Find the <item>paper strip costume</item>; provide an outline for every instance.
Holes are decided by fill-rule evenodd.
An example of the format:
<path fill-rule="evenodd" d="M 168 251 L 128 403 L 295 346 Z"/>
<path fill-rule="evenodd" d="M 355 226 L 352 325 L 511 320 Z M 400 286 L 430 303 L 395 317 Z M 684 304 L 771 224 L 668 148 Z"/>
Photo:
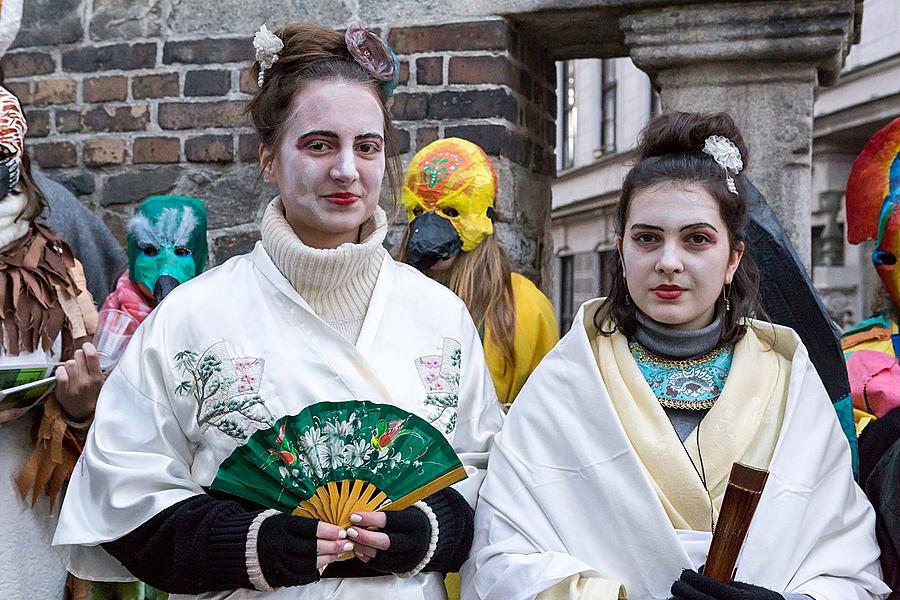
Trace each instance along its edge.
<path fill-rule="evenodd" d="M 464 305 L 445 288 L 387 257 L 382 265 L 359 338 L 353 345 L 314 313 L 258 244 L 250 254 L 237 257 L 175 289 L 140 327 L 101 392 L 95 420 L 82 460 L 70 485 L 54 541 L 75 573 L 94 580 L 128 580 L 134 578 L 98 545 L 127 534 L 169 506 L 199 494 L 216 479 L 223 461 L 255 434 L 315 403 L 364 400 L 395 405 L 424 419 L 448 438 L 470 477 L 455 487 L 473 504 L 486 466 L 487 451 L 501 418 L 476 331 Z M 313 585 L 280 589 L 267 593 L 244 590 L 203 595 L 207 598 L 359 599 L 368 597 L 428 599 L 443 592 L 442 576 L 425 572 L 406 580 L 391 576 L 353 579 L 325 579 Z M 436 366 L 424 379 L 419 366 L 420 358 Z M 435 393 L 432 387 L 440 383 L 442 393 Z"/>
<path fill-rule="evenodd" d="M 695 430 L 682 446 L 670 422 L 639 370 L 621 334 L 599 337 L 593 319 L 601 301 L 595 299 L 582 306 L 569 333 L 543 360 L 523 389 L 494 444 L 476 512 L 476 532 L 471 557 L 462 570 L 464 600 L 527 600 L 576 575 L 570 600 L 617 600 L 623 587 L 629 599 L 666 600 L 682 569 L 697 569 L 704 563 L 709 544 L 709 499 L 687 456 L 697 463 Z M 738 562 L 736 579 L 780 591 L 807 594 L 817 599 L 872 600 L 884 597 L 889 591 L 880 578 L 872 508 L 852 479 L 849 450 L 820 380 L 799 338 L 789 329 L 753 321 L 753 327 L 736 346 L 730 375 L 721 396 L 704 420 L 701 445 L 714 506 L 719 506 L 731 464 L 735 459 L 769 469 L 770 477 Z"/>

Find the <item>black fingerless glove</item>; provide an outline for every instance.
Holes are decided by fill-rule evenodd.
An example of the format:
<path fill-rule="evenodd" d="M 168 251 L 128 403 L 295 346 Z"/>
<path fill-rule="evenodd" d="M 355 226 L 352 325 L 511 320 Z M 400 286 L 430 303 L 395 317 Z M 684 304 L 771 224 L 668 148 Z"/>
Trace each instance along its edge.
<path fill-rule="evenodd" d="M 465 499 L 454 488 L 446 488 L 426 498 L 424 502 L 432 512 L 438 525 L 438 537 L 433 554 L 422 570 L 445 573 L 457 571 L 468 556 L 474 533 L 474 513 Z M 367 563 L 368 567 L 384 573 L 406 573 L 416 568 L 426 558 L 432 538 L 432 530 L 429 516 L 419 508 L 413 506 L 398 512 L 386 511 L 386 524 L 382 531 L 390 538 L 390 550 L 380 551 Z"/>
<path fill-rule="evenodd" d="M 368 563 L 368 567 L 384 573 L 403 573 L 413 570 L 425 558 L 431 541 L 432 529 L 429 519 L 425 512 L 414 506 L 399 511 L 386 511 L 386 525 L 381 531 L 387 535 L 390 540 L 390 546 L 388 550 L 379 550 L 376 555 Z"/>
<path fill-rule="evenodd" d="M 760 587 L 740 582 L 733 582 L 729 584 L 722 583 L 691 570 L 684 570 L 679 580 L 674 583 L 671 590 L 673 600 L 784 600 L 784 596 L 779 593 Z"/>
<path fill-rule="evenodd" d="M 316 566 L 318 520 L 281 513 L 265 518 L 260 525 L 257 543 L 257 554 L 262 573 L 267 583 L 273 588 L 302 585 L 317 581 L 320 575 Z"/>

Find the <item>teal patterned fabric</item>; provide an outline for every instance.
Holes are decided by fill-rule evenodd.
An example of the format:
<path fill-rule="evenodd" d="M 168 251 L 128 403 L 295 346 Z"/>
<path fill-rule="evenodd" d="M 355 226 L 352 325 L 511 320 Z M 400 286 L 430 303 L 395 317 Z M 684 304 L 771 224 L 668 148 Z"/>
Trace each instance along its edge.
<path fill-rule="evenodd" d="M 652 354 L 636 341 L 630 341 L 629 348 L 642 374 L 656 397 L 664 407 L 691 410 L 703 410 L 711 408 L 721 394 L 732 363 L 734 346 L 728 345 L 718 347 L 706 354 L 691 359 L 679 360 L 666 359 Z"/>

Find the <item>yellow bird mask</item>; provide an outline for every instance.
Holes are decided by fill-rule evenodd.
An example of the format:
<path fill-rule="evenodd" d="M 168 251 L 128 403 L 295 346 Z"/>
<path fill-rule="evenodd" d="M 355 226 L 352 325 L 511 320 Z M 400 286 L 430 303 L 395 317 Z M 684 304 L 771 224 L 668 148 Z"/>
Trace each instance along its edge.
<path fill-rule="evenodd" d="M 450 258 L 458 253 L 471 251 L 493 232 L 494 210 L 493 206 L 497 191 L 497 177 L 490 160 L 477 144 L 458 138 L 446 138 L 429 144 L 414 156 L 406 172 L 401 200 L 407 210 L 410 230 L 407 246 L 408 261 L 417 268 L 428 269 L 438 261 Z"/>

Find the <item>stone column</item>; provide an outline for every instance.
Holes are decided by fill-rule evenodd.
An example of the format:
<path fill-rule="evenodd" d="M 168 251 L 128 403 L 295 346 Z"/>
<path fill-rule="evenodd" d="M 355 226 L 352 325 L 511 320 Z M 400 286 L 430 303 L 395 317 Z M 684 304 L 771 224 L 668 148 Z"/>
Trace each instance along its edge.
<path fill-rule="evenodd" d="M 810 264 L 811 147 L 814 93 L 817 82 L 827 86 L 835 80 L 854 36 L 857 16 L 861 12 L 853 0 L 811 0 L 804 2 L 728 2 L 670 7 L 623 16 L 620 22 L 634 64 L 649 73 L 660 90 L 663 109 L 700 112 L 727 111 L 735 118 L 751 151 L 747 173 L 781 219 L 807 269 Z"/>

